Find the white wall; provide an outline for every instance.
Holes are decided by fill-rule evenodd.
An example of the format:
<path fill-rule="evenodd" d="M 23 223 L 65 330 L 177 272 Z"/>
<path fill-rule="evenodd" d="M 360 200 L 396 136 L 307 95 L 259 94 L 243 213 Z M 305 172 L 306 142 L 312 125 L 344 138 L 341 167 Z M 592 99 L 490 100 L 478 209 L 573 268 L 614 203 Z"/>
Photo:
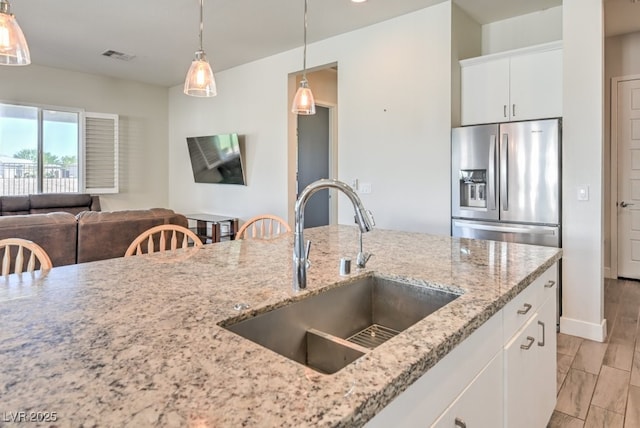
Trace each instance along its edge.
<path fill-rule="evenodd" d="M 563 37 L 564 52 L 563 125 L 563 313 L 561 320 L 561 332 L 601 341 L 606 337 L 606 323 L 603 319 L 603 150 L 604 69 L 603 12 L 602 0 L 564 0 Z M 577 202 L 577 186 L 589 185 L 590 200 Z"/>
<path fill-rule="evenodd" d="M 372 184 L 372 194 L 362 196 L 365 206 L 374 212 L 379 227 L 449 234 L 450 211 L 449 168 L 450 159 L 451 21 L 451 4 L 447 2 L 417 12 L 313 44 L 308 47 L 308 64 L 310 68 L 329 63 L 338 63 L 339 145 L 339 178 L 349 183 L 355 178 Z M 200 211 L 234 215 L 244 219 L 256 214 L 269 212 L 287 218 L 292 215 L 287 208 L 288 123 L 289 119 L 288 74 L 299 71 L 302 52 L 300 48 L 216 74 L 219 96 L 205 101 L 183 96 L 180 87 L 171 88 L 169 98 L 170 205 L 180 211 Z M 185 136 L 234 132 L 246 135 L 248 187 L 195 183 L 190 169 Z M 341 196 L 338 222 L 353 224 L 352 206 Z"/>
<path fill-rule="evenodd" d="M 562 21 L 563 7 L 559 6 L 541 11 L 528 14 L 488 24 L 482 26 L 482 51 L 483 55 L 555 41 L 562 40 Z"/>
<path fill-rule="evenodd" d="M 169 193 L 170 206 L 180 212 L 205 212 L 236 216 L 245 219 L 260 213 L 269 213 L 287 218 L 287 115 L 288 111 L 287 88 L 287 68 L 292 67 L 293 57 L 289 52 L 215 74 L 219 94 L 211 99 L 189 97 L 183 94 L 181 86 L 170 88 L 169 95 Z M 185 137 L 234 132 L 244 136 L 245 144 L 245 172 L 248 186 L 194 183 Z"/>
<path fill-rule="evenodd" d="M 450 234 L 450 180 L 451 4 L 444 3 L 334 39 L 334 46 L 326 46 L 331 50 L 342 49 L 338 62 L 340 71 L 338 92 L 340 109 L 339 177 L 349 183 L 356 178 L 361 182 L 372 183 L 372 194 L 362 195 L 363 204 L 374 213 L 377 222 L 382 228 Z M 353 209 L 347 204 L 340 204 L 340 223 L 353 224 Z"/>
<path fill-rule="evenodd" d="M 115 113 L 120 115 L 120 193 L 116 195 L 101 195 L 102 210 L 112 210 L 168 206 L 167 175 L 168 164 L 167 157 L 168 128 L 167 124 L 168 96 L 166 88 L 152 85 L 41 66 L 31 65 L 24 67 L 0 67 L 0 100 L 5 101 L 79 108 L 94 112 Z"/>
<path fill-rule="evenodd" d="M 459 62 L 461 60 L 481 55 L 482 35 L 482 27 L 464 11 L 454 3 L 452 5 L 452 36 L 451 75 L 452 82 L 451 93 L 451 127 L 459 127 L 461 124 L 461 68 Z"/>

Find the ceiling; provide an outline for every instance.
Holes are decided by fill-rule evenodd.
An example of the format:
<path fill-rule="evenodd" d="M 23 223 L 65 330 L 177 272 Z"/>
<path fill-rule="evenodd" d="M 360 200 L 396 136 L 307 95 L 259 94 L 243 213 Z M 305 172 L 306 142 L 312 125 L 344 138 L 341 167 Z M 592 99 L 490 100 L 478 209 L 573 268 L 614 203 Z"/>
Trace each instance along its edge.
<path fill-rule="evenodd" d="M 134 80 L 165 86 L 173 86 L 182 82 L 198 45 L 199 0 L 117 0 L 103 1 L 69 0 L 55 2 L 50 0 L 11 0 L 11 7 L 27 38 L 34 64 Z M 215 72 L 266 57 L 301 46 L 303 37 L 303 0 L 204 0 L 204 49 Z M 308 25 L 308 39 L 310 43 L 363 27 L 440 3 L 446 0 L 371 0 L 357 4 L 347 0 L 309 0 Z M 562 0 L 453 0 L 474 19 L 483 24 L 560 5 Z M 640 25 L 640 2 L 632 5 L 631 0 L 608 0 L 606 4 L 612 11 L 607 26 L 612 29 L 617 22 L 624 22 L 616 35 Z M 131 61 L 125 61 L 101 56 L 108 49 L 135 56 Z"/>
<path fill-rule="evenodd" d="M 614 36 L 633 32 L 640 31 L 640 1 L 636 0 L 605 0 L 605 36 Z"/>

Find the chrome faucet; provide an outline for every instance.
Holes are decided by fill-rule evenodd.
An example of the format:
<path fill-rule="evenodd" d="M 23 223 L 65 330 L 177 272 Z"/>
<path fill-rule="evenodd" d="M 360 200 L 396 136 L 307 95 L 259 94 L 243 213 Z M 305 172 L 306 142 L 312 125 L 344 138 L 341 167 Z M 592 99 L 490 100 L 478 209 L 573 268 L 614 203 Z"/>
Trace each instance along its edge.
<path fill-rule="evenodd" d="M 349 186 L 343 182 L 333 179 L 322 179 L 309 184 L 300 194 L 295 204 L 294 248 L 293 253 L 293 288 L 295 292 L 306 288 L 306 284 L 309 252 L 311 243 L 309 240 L 305 245 L 303 233 L 304 225 L 304 209 L 307 201 L 316 191 L 327 188 L 334 188 L 344 193 L 350 200 L 354 206 L 355 214 L 355 219 L 360 229 L 360 251 L 357 258 L 358 267 L 363 267 L 371 255 L 362 252 L 362 233 L 368 232 L 372 230 L 375 223 L 369 213 L 364 207 L 357 193 Z"/>

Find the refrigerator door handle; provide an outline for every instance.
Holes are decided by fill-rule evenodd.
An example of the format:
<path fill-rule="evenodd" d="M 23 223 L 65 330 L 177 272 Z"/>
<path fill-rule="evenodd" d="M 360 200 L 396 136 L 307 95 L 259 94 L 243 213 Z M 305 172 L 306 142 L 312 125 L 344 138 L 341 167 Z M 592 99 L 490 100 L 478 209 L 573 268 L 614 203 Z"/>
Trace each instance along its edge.
<path fill-rule="evenodd" d="M 496 168 L 496 135 L 491 134 L 490 139 L 489 160 L 488 171 L 488 176 L 487 197 L 489 205 L 488 208 L 490 210 L 495 210 L 497 201 L 496 200 L 497 193 L 496 190 L 496 178 L 495 174 Z"/>
<path fill-rule="evenodd" d="M 502 210 L 507 212 L 509 208 L 508 199 L 508 134 L 504 133 L 506 134 L 502 134 L 501 149 L 500 181 L 500 198 L 502 205 Z"/>
<path fill-rule="evenodd" d="M 518 233 L 534 235 L 555 235 L 555 230 L 551 229 L 541 229 L 525 228 L 514 226 L 499 226 L 480 224 L 471 224 L 459 222 L 454 222 L 454 226 L 464 228 L 504 233 Z"/>

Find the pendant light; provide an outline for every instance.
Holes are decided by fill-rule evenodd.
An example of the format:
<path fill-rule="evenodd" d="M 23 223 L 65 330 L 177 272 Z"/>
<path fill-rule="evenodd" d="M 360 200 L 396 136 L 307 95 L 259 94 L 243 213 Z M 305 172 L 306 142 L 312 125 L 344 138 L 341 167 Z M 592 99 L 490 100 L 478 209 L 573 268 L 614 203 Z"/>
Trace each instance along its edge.
<path fill-rule="evenodd" d="M 10 5 L 8 0 L 0 0 L 0 65 L 27 65 L 31 63 L 29 50 L 24 35 L 13 14 L 10 13 Z"/>
<path fill-rule="evenodd" d="M 303 63 L 303 74 L 300 86 L 297 91 L 294 98 L 291 111 L 296 114 L 301 115 L 312 115 L 316 113 L 315 108 L 315 103 L 313 95 L 306 78 L 306 62 L 307 40 L 307 0 L 304 0 L 304 40 Z"/>
<path fill-rule="evenodd" d="M 200 46 L 199 50 L 195 52 L 195 58 L 190 67 L 185 80 L 184 89 L 184 93 L 191 96 L 202 97 L 212 97 L 217 95 L 217 91 L 214 76 L 203 49 L 202 35 L 203 31 L 203 0 L 200 0 L 200 16 L 199 39 Z"/>

